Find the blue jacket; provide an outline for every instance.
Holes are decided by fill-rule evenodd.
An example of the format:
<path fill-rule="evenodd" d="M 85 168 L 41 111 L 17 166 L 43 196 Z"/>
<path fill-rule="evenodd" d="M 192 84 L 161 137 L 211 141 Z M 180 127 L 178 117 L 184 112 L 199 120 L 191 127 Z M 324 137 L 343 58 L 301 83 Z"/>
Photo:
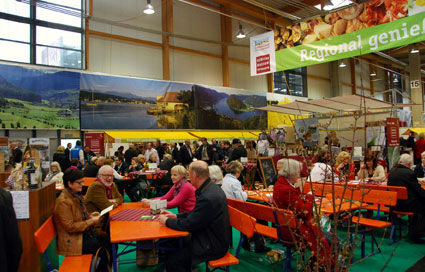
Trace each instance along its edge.
<path fill-rule="evenodd" d="M 70 150 L 70 154 L 71 160 L 75 158 L 79 160 L 78 168 L 82 166 L 80 160 L 80 158 L 79 154 L 81 149 L 82 151 L 82 147 L 80 146 L 76 146 Z"/>

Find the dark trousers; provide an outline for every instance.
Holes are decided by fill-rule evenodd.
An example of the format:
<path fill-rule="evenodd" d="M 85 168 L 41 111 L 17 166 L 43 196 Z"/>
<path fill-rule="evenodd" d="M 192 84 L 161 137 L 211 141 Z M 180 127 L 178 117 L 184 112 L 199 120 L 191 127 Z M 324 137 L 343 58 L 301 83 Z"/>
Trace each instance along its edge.
<path fill-rule="evenodd" d="M 169 249 L 165 253 L 165 267 L 167 272 L 191 272 L 192 262 L 191 246 L 190 237 L 182 237 L 184 238 L 172 239 L 168 239 L 162 243 L 161 242 L 161 247 L 165 247 Z"/>
<path fill-rule="evenodd" d="M 100 248 L 98 255 L 99 264 L 97 267 L 96 271 L 107 271 L 107 268 L 110 263 L 110 256 L 108 259 L 108 253 L 111 257 L 111 246 L 108 240 L 102 236 L 91 233 L 83 233 L 83 237 L 82 254 L 91 254 L 95 255 Z"/>

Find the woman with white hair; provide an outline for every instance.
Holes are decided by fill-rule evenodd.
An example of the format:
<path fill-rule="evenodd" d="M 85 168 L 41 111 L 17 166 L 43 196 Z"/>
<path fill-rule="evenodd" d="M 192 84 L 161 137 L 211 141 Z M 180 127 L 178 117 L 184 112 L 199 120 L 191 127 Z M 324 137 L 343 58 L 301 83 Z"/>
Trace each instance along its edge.
<path fill-rule="evenodd" d="M 223 175 L 222 171 L 219 166 L 215 165 L 212 165 L 208 167 L 209 169 L 210 179 L 216 184 L 221 187 L 223 182 Z"/>
<path fill-rule="evenodd" d="M 57 185 L 62 185 L 63 183 L 63 173 L 61 170 L 61 168 L 58 162 L 55 161 L 50 164 L 50 171 L 46 177 L 44 181 L 46 182 L 50 182 L 52 181 L 56 182 Z"/>
<path fill-rule="evenodd" d="M 279 177 L 274 187 L 273 199 L 278 208 L 292 210 L 296 218 L 297 228 L 289 230 L 285 227 L 281 227 L 281 232 L 285 240 L 292 241 L 293 237 L 290 232 L 291 230 L 296 241 L 308 245 L 320 265 L 327 266 L 328 262 L 333 260 L 331 250 L 329 245 L 319 226 L 315 223 L 313 213 L 313 203 L 314 199 L 311 194 L 305 195 L 299 189 L 294 186 L 300 176 L 300 174 L 302 167 L 301 163 L 292 159 L 283 159 L 282 163 L 282 167 L 279 172 Z"/>
<path fill-rule="evenodd" d="M 246 201 L 247 199 L 247 194 L 243 189 L 241 185 L 241 183 L 238 179 L 240 176 L 244 168 L 240 161 L 234 160 L 227 165 L 226 170 L 227 173 L 223 180 L 223 182 L 221 187 L 224 192 L 225 193 L 227 198 L 229 198 L 241 200 Z"/>

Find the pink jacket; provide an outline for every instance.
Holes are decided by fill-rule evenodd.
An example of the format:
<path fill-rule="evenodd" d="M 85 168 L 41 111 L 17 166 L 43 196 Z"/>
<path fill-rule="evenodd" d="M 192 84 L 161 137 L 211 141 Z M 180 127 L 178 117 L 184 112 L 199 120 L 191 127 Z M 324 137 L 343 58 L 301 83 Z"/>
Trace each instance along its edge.
<path fill-rule="evenodd" d="M 178 207 L 179 213 L 192 211 L 194 207 L 196 202 L 195 193 L 195 189 L 191 184 L 185 180 L 173 185 L 171 189 L 163 196 L 155 199 L 167 200 L 167 209 Z M 179 188 L 175 186 L 180 186 L 180 183 L 184 183 Z M 176 189 L 177 193 L 175 194 Z"/>

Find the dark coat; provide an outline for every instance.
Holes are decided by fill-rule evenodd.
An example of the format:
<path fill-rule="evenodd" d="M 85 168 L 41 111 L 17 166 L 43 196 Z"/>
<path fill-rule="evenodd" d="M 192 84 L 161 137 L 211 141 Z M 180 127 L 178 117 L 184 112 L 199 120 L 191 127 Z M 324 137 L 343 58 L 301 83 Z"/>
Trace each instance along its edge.
<path fill-rule="evenodd" d="M 177 164 L 181 162 L 180 156 L 180 152 L 176 146 L 172 151 L 171 154 L 173 158 L 173 159 Z"/>
<path fill-rule="evenodd" d="M 158 154 L 158 156 L 161 161 L 163 160 L 163 155 L 164 157 L 165 152 L 164 148 L 160 145 L 155 148 Z"/>
<path fill-rule="evenodd" d="M 10 193 L 1 188 L 0 189 L 0 255 L 1 271 L 12 272 L 16 272 L 18 269 L 22 252 L 22 244 L 17 223 L 15 212 L 13 208 L 13 201 L 12 197 Z"/>
<path fill-rule="evenodd" d="M 396 210 L 403 211 L 418 212 L 424 214 L 425 212 L 425 191 L 418 182 L 417 178 L 414 171 L 403 165 L 399 164 L 389 175 L 387 184 L 390 186 L 402 186 L 407 188 L 408 196 L 407 200 L 397 200 Z"/>
<path fill-rule="evenodd" d="M 182 145 L 180 149 L 180 159 L 182 164 L 185 165 L 185 166 L 190 164 L 193 160 L 193 155 L 190 149 L 191 148 L 185 145 Z"/>
<path fill-rule="evenodd" d="M 160 180 L 161 185 L 167 184 L 171 185 L 172 184 L 171 175 L 171 169 L 174 165 L 175 167 L 175 162 L 172 160 L 165 158 L 161 161 L 158 166 L 161 170 L 166 170 L 168 171 L 164 176 L 161 181 Z"/>
<path fill-rule="evenodd" d="M 209 160 L 205 162 L 208 162 L 206 163 L 210 164 L 214 161 L 215 161 L 214 153 L 213 149 L 211 145 L 207 144 L 207 154 L 209 158 Z M 204 145 L 201 145 L 195 152 L 194 157 L 201 161 L 202 158 L 202 151 L 204 147 Z"/>
<path fill-rule="evenodd" d="M 115 166 L 114 169 L 121 175 L 125 175 L 123 174 L 127 173 L 128 169 L 128 165 L 124 162 L 126 161 L 122 161 L 121 165 L 119 166 Z"/>
<path fill-rule="evenodd" d="M 69 157 L 67 158 L 64 152 L 55 152 L 53 156 L 53 161 L 54 161 L 58 162 L 61 168 L 62 172 L 63 172 L 70 167 L 71 163 L 70 165 Z"/>
<path fill-rule="evenodd" d="M 88 164 L 88 166 L 84 169 L 83 173 L 85 178 L 86 177 L 97 177 L 98 172 L 100 168 L 99 166 L 92 164 Z"/>
<path fill-rule="evenodd" d="M 126 150 L 124 154 L 126 164 L 129 165 L 131 164 L 131 160 L 133 157 L 137 157 L 139 154 L 139 152 L 137 150 L 130 148 Z M 146 158 L 147 161 L 150 158 Z"/>
<path fill-rule="evenodd" d="M 416 164 L 414 171 L 415 174 L 417 178 L 424 178 L 424 169 L 422 165 L 422 161 L 421 163 Z"/>
<path fill-rule="evenodd" d="M 21 150 L 17 147 L 16 148 L 12 150 L 13 162 L 11 163 L 18 163 L 22 162 L 22 156 L 23 154 Z"/>
<path fill-rule="evenodd" d="M 228 161 L 228 163 L 229 163 L 234 160 L 240 160 L 241 157 L 247 157 L 247 152 L 245 148 L 241 145 L 240 145 L 234 149 L 233 150 Z"/>
<path fill-rule="evenodd" d="M 166 221 L 166 226 L 176 230 L 191 232 L 191 240 L 193 265 L 204 261 L 213 260 L 223 257 L 227 253 L 230 243 L 230 231 L 231 231 L 228 212 L 227 201 L 226 197 L 222 189 L 215 184 L 208 178 L 195 192 L 197 199 L 194 209 L 190 212 L 178 214 L 176 218 L 171 218 Z"/>

